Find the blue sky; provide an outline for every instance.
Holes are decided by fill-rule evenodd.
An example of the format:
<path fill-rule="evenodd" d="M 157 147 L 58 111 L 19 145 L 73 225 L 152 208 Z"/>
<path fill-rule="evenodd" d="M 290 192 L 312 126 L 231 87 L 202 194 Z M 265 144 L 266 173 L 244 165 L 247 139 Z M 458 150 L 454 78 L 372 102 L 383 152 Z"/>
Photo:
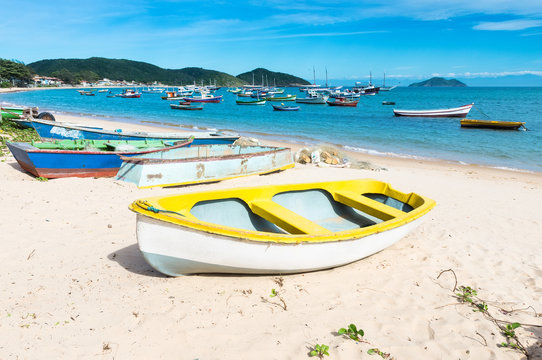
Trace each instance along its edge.
<path fill-rule="evenodd" d="M 129 59 L 148 62 L 166 68 L 179 68 L 194 66 L 222 71 L 235 75 L 260 67 L 293 74 L 312 81 L 314 67 L 319 79 L 325 78 L 325 68 L 331 79 L 365 80 L 372 71 L 374 81 L 381 78 L 385 71 L 387 83 L 395 83 L 405 79 L 426 78 L 436 75 L 461 78 L 523 74 L 542 75 L 542 0 L 457 0 L 453 1 L 421 0 L 294 1 L 290 0 L 227 1 L 183 0 L 150 1 L 144 0 L 118 1 L 111 0 L 70 1 L 0 0 L 0 8 L 4 14 L 21 14 L 16 16 L 3 16 L 0 24 L 1 58 L 17 59 L 27 63 L 43 59 L 100 57 Z"/>

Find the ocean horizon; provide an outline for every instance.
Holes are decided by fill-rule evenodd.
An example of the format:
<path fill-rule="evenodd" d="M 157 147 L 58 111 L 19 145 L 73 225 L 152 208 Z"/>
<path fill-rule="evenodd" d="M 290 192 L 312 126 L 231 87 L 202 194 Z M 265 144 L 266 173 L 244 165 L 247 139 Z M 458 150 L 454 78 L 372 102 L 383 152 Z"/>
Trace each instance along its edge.
<path fill-rule="evenodd" d="M 124 122 L 170 126 L 198 130 L 225 130 L 237 132 L 244 136 L 259 137 L 305 144 L 309 146 L 325 143 L 343 147 L 349 150 L 370 154 L 407 158 L 434 159 L 501 168 L 542 172 L 542 119 L 537 115 L 542 103 L 542 88 L 532 87 L 491 87 L 423 88 L 397 87 L 391 91 L 362 97 L 357 107 L 347 108 L 302 104 L 297 112 L 274 112 L 270 103 L 260 106 L 238 106 L 235 102 L 236 96 L 222 88 L 216 93 L 223 96 L 223 102 L 205 104 L 203 111 L 181 111 L 169 109 L 170 101 L 162 100 L 159 94 L 144 94 L 138 99 L 107 98 L 105 93 L 98 93 L 94 96 L 82 96 L 73 88 L 0 94 L 0 101 L 3 105 L 38 106 L 40 110 L 82 116 L 92 116 Z M 403 118 L 393 116 L 393 109 L 435 109 L 455 107 L 471 103 L 475 104 L 467 118 L 526 122 L 527 131 L 503 131 L 487 129 L 466 129 L 460 127 L 459 118 Z M 306 96 L 297 88 L 286 88 L 284 93 Z M 382 105 L 383 100 L 395 102 L 394 106 Z"/>

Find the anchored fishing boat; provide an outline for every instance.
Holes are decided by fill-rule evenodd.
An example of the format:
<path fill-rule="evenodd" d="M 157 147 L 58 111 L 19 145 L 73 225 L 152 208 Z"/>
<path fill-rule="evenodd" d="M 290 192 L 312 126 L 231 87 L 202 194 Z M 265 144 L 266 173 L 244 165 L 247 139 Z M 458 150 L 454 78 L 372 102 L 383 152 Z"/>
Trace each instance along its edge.
<path fill-rule="evenodd" d="M 210 103 L 220 103 L 223 97 L 222 95 L 216 96 L 213 95 L 208 93 L 203 92 L 198 95 L 193 95 L 190 97 L 183 97 L 183 101 L 189 102 Z"/>
<path fill-rule="evenodd" d="M 219 181 L 243 176 L 269 173 L 294 167 L 291 150 L 286 148 L 258 146 L 218 145 L 199 145 L 174 149 L 166 151 L 127 157 L 121 157 L 123 163 L 118 172 L 116 179 L 134 183 L 141 188 L 160 186 L 172 186 Z"/>
<path fill-rule="evenodd" d="M 236 102 L 237 105 L 265 105 L 266 101 L 265 99 L 246 100 L 241 100 L 237 99 Z"/>
<path fill-rule="evenodd" d="M 6 143 L 9 149 L 21 167 L 28 172 L 38 177 L 51 178 L 74 177 L 111 177 L 116 175 L 122 163 L 120 156 L 128 157 L 161 151 L 167 148 L 173 149 L 186 146 L 192 143 L 193 138 L 189 138 L 182 141 L 170 141 L 156 140 L 152 141 L 140 140 L 119 140 L 115 141 L 93 140 L 65 140 L 53 142 L 34 142 L 28 143 L 24 142 Z"/>
<path fill-rule="evenodd" d="M 272 104 L 274 110 L 277 111 L 297 111 L 301 108 L 298 106 L 288 106 L 283 104 L 279 105 L 276 105 Z"/>
<path fill-rule="evenodd" d="M 116 95 L 116 97 L 127 98 L 139 98 L 141 97 L 141 93 L 137 92 L 133 89 L 126 89 L 121 93 Z"/>
<path fill-rule="evenodd" d="M 335 97 L 333 101 L 327 100 L 329 101 L 326 101 L 328 105 L 333 106 L 353 107 L 356 107 L 359 101 L 360 100 L 352 100 L 345 97 Z"/>
<path fill-rule="evenodd" d="M 292 95 L 288 94 L 289 95 L 281 96 L 276 96 L 266 97 L 265 99 L 268 101 L 295 101 L 296 99 L 296 95 Z"/>
<path fill-rule="evenodd" d="M 203 106 L 202 105 L 196 106 L 191 105 L 191 103 L 189 102 L 180 102 L 180 104 L 170 104 L 170 108 L 172 109 L 181 110 L 203 110 Z"/>
<path fill-rule="evenodd" d="M 466 117 L 474 104 L 474 103 L 466 105 L 454 108 L 431 110 L 399 110 L 393 109 L 395 116 L 412 117 L 432 117 L 436 118 L 441 117 Z"/>
<path fill-rule="evenodd" d="M 303 98 L 296 97 L 296 103 L 313 104 L 325 104 L 329 97 L 325 95 L 319 94 L 316 91 L 312 90 L 308 90 L 307 92 L 307 96 Z"/>
<path fill-rule="evenodd" d="M 162 132 L 164 133 L 150 132 L 122 131 L 122 129 L 108 130 L 97 127 L 89 127 L 81 125 L 65 123 L 41 119 L 12 119 L 23 126 L 35 129 L 38 134 L 41 138 L 46 140 L 75 139 L 102 140 L 182 140 L 192 135 L 194 136 L 194 145 L 207 144 L 230 144 L 236 141 L 240 136 L 236 134 L 228 134 L 217 132 L 204 132 L 191 134 L 183 133 L 176 133 Z"/>
<path fill-rule="evenodd" d="M 525 122 L 513 121 L 505 121 L 485 120 L 465 119 L 461 119 L 460 122 L 461 127 L 470 128 L 484 128 L 488 129 L 511 130 L 518 130 L 521 128 L 526 129 Z"/>
<path fill-rule="evenodd" d="M 330 268 L 354 262 L 382 250 L 398 241 L 421 222 L 421 218 L 435 206 L 435 202 L 418 194 L 399 192 L 386 183 L 370 179 L 305 184 L 273 185 L 250 188 L 223 190 L 144 198 L 131 203 L 130 209 L 137 213 L 137 235 L 139 247 L 146 261 L 159 272 L 173 276 L 195 273 L 235 273 L 280 274 L 304 272 Z"/>

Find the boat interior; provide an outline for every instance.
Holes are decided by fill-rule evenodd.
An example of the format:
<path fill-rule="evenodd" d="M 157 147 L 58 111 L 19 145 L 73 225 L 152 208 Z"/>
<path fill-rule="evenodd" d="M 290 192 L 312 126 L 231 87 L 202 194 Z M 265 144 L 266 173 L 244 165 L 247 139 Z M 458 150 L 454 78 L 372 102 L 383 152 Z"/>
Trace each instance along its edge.
<path fill-rule="evenodd" d="M 371 206 L 365 206 L 365 211 L 357 208 L 335 200 L 329 192 L 321 189 L 312 189 L 310 190 L 280 192 L 273 196 L 271 200 L 261 200 L 247 203 L 237 198 L 232 198 L 202 201 L 195 204 L 190 212 L 193 216 L 202 221 L 245 230 L 269 232 L 283 234 L 311 234 L 318 233 L 322 234 L 357 229 L 377 224 L 390 219 L 389 213 L 375 211 Z M 397 211 L 408 213 L 413 210 L 412 206 L 384 194 L 366 193 L 358 196 L 367 204 L 377 202 Z"/>

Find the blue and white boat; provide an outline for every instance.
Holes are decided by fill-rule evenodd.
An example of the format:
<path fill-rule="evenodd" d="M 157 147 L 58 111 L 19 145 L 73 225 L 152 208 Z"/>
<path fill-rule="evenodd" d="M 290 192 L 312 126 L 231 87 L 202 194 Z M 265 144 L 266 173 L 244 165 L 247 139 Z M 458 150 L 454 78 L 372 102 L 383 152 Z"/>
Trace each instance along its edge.
<path fill-rule="evenodd" d="M 216 145 L 194 146 L 172 149 L 166 151 L 126 157 L 122 156 L 123 163 L 118 172 L 116 179 L 134 183 L 140 188 L 174 186 L 217 181 L 250 175 L 270 173 L 294 167 L 291 150 L 283 147 L 223 145 Z"/>
<path fill-rule="evenodd" d="M 42 139 L 46 140 L 77 139 L 102 140 L 181 140 L 193 135 L 194 137 L 193 145 L 218 144 L 233 144 L 240 136 L 236 134 L 229 134 L 208 132 L 196 133 L 192 134 L 188 133 L 168 133 L 123 131 L 122 129 L 108 130 L 97 127 L 90 127 L 79 125 L 39 119 L 14 119 L 13 121 L 30 128 L 34 128 Z"/>
<path fill-rule="evenodd" d="M 114 177 L 122 163 L 120 156 L 127 157 L 162 151 L 168 148 L 172 149 L 190 145 L 194 138 L 185 138 L 184 141 L 142 140 L 114 140 L 110 141 L 96 140 L 64 140 L 52 142 L 8 142 L 7 146 L 19 164 L 23 169 L 37 177 L 50 178 L 75 177 Z"/>

